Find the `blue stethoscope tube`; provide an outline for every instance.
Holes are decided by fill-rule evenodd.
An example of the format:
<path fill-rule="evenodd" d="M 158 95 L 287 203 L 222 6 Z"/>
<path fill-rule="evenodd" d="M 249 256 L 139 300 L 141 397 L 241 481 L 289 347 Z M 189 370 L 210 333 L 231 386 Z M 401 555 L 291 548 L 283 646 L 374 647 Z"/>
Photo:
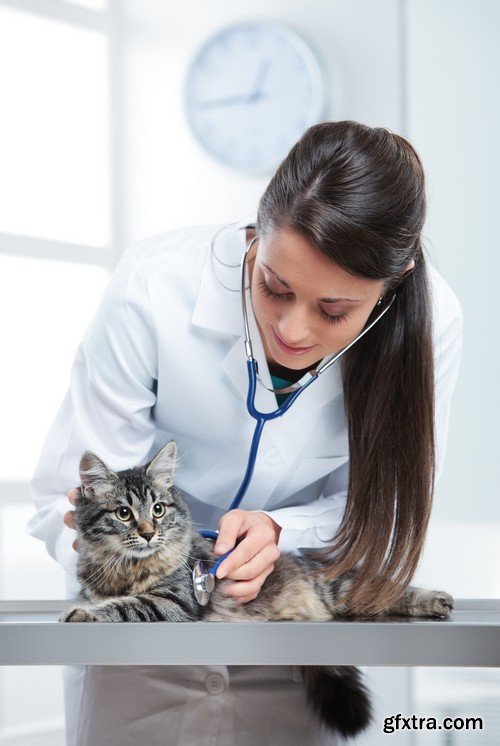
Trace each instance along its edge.
<path fill-rule="evenodd" d="M 264 425 L 268 421 L 283 415 L 290 407 L 304 389 L 314 381 L 316 377 L 311 377 L 302 387 L 291 393 L 280 407 L 273 411 L 266 413 L 258 411 L 255 406 L 255 399 L 257 380 L 257 362 L 254 358 L 247 360 L 248 381 L 247 408 L 250 415 L 255 418 L 256 423 L 251 443 L 246 471 L 239 488 L 228 510 L 233 510 L 239 506 L 249 487 L 253 474 L 256 462 L 258 450 Z M 234 548 L 220 557 L 209 570 L 209 574 L 215 575 L 219 566 L 234 550 Z M 218 535 L 217 531 L 202 529 L 198 532 L 204 537 L 217 540 Z"/>
<path fill-rule="evenodd" d="M 259 236 L 255 236 L 246 248 L 241 261 L 241 283 L 242 307 L 245 330 L 245 346 L 247 354 L 248 387 L 247 402 L 247 409 L 250 415 L 256 420 L 256 424 L 251 443 L 246 471 L 239 488 L 228 510 L 233 510 L 239 506 L 249 487 L 253 474 L 264 424 L 268 421 L 281 416 L 289 409 L 301 393 L 322 373 L 335 362 L 377 323 L 392 305 L 396 297 L 395 292 L 388 304 L 374 320 L 358 334 L 356 338 L 339 352 L 322 362 L 318 368 L 307 373 L 296 383 L 289 387 L 275 390 L 271 389 L 276 393 L 290 393 L 285 402 L 275 410 L 267 413 L 259 411 L 255 406 L 255 399 L 258 376 L 258 364 L 253 355 L 248 322 L 248 316 L 246 304 L 245 270 L 247 257 L 251 247 Z M 234 547 L 218 559 L 207 572 L 203 562 L 199 563 L 200 570 L 204 574 L 215 576 L 219 565 L 234 551 Z M 199 529 L 200 536 L 214 540 L 218 539 L 218 531 L 203 529 Z"/>

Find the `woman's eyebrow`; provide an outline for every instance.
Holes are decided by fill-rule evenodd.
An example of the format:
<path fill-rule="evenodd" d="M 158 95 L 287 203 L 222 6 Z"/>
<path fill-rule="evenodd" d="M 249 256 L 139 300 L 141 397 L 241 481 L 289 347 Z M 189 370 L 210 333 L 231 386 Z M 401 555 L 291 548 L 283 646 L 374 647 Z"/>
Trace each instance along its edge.
<path fill-rule="evenodd" d="M 345 301 L 353 303 L 360 303 L 365 301 L 367 299 L 352 299 L 344 297 L 340 297 L 338 298 L 321 298 L 319 302 L 330 303 L 335 303 L 341 301 Z M 276 273 L 273 269 L 263 262 L 262 261 L 262 265 L 282 284 L 287 288 L 291 289 L 290 285 L 286 281 L 280 277 Z"/>

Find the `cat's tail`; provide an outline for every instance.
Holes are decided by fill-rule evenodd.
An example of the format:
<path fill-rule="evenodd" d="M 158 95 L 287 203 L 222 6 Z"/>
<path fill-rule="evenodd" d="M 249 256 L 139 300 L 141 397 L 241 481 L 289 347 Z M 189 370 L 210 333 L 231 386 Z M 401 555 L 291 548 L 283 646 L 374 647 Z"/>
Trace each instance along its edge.
<path fill-rule="evenodd" d="M 302 666 L 301 670 L 306 690 L 307 701 L 323 724 L 336 731 L 344 737 L 351 737 L 357 735 L 369 725 L 373 718 L 373 714 L 369 691 L 362 679 L 362 673 L 354 666 Z"/>

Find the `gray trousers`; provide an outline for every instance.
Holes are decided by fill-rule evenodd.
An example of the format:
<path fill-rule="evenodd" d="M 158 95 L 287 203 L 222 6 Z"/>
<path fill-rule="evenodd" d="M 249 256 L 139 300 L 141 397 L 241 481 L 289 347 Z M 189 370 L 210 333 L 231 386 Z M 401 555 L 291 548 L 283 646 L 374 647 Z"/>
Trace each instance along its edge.
<path fill-rule="evenodd" d="M 152 746 L 276 746 L 336 746 L 340 741 L 316 721 L 305 701 L 305 691 L 298 667 L 286 666 L 69 666 L 63 668 L 67 742 L 67 746 L 137 746 L 140 742 Z"/>

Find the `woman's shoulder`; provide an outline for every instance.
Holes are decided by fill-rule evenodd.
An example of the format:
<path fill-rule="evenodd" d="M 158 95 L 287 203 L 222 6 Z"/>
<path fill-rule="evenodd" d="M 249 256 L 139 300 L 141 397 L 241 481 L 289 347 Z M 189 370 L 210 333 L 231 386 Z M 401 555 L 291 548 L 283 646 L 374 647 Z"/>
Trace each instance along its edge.
<path fill-rule="evenodd" d="M 433 313 L 434 339 L 442 338 L 452 327 L 458 331 L 462 329 L 462 310 L 461 305 L 454 291 L 438 269 L 428 262 L 427 266 L 430 285 Z"/>
<path fill-rule="evenodd" d="M 184 226 L 168 230 L 145 237 L 130 244 L 127 249 L 144 268 L 151 267 L 155 268 L 163 264 L 170 265 L 178 260 L 185 264 L 185 259 L 197 255 L 203 255 L 210 246 L 211 238 L 218 228 L 218 224 L 201 224 Z"/>

